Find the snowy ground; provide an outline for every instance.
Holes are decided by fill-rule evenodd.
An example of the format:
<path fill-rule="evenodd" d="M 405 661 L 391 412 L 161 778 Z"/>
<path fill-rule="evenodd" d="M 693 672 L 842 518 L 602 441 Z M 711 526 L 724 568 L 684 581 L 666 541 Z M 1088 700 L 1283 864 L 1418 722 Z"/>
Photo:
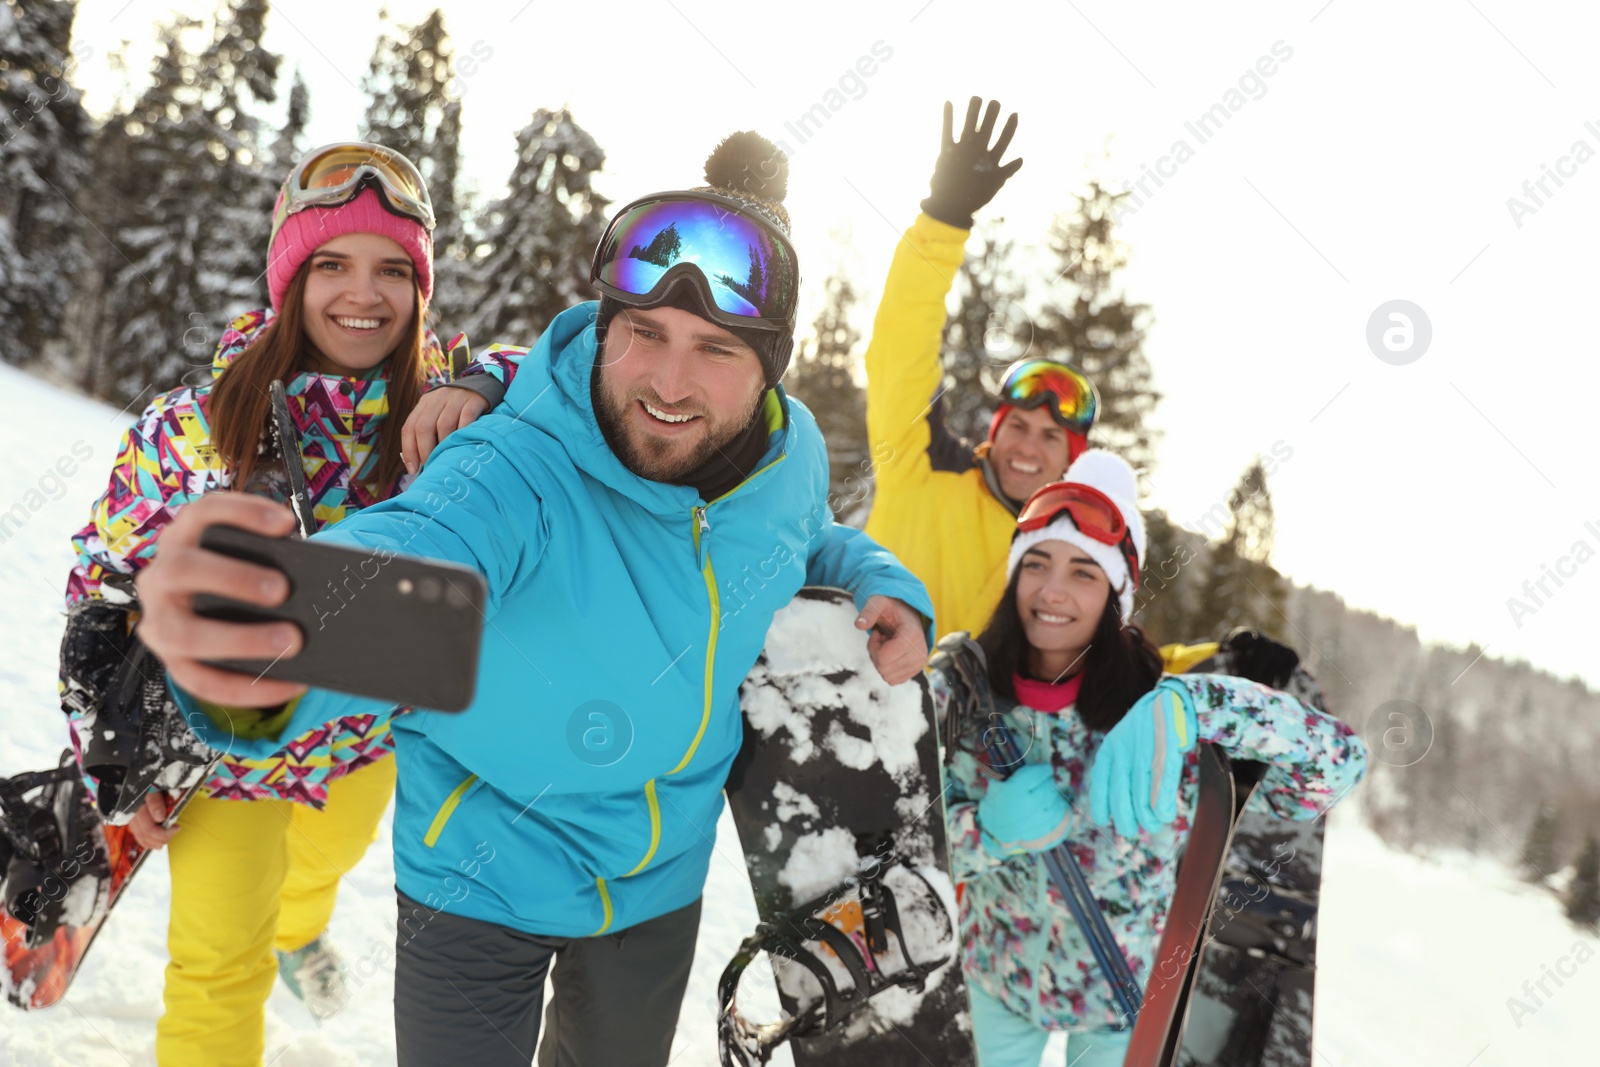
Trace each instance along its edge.
<path fill-rule="evenodd" d="M 1456 855 L 1431 862 L 1389 851 L 1347 810 L 1339 811 L 1328 832 L 1316 1037 L 1318 1067 L 1390 1064 L 1418 1067 L 1521 1067 L 1528 1064 L 1592 1062 L 1600 1036 L 1600 938 L 1575 932 L 1548 894 L 1519 883 L 1498 865 Z M 0 428 L 0 517 L 20 503 L 27 517 L 19 530 L 10 518 L 0 528 L 0 690 L 0 775 L 53 765 L 66 736 L 54 697 L 61 591 L 70 561 L 67 540 L 100 490 L 127 415 L 75 398 L 0 365 L 0 391 L 9 401 Z M 104 933 L 64 1004 L 30 1015 L 0 1004 L 0 1064 L 141 1067 L 153 1063 L 154 1023 L 160 1011 L 168 882 L 165 863 L 150 863 Z M 296 1002 L 278 988 L 269 1004 L 267 1060 L 274 1067 L 337 1067 L 393 1063 L 392 979 L 386 959 L 394 936 L 391 854 L 385 837 L 342 888 L 332 932 L 351 964 L 359 998 L 330 1028 L 318 1031 Z M 675 1064 L 712 1067 L 716 1060 L 713 1020 L 716 980 L 740 939 L 754 928 L 756 916 L 733 827 L 724 817 L 712 866 L 699 948 L 675 1046 Z M 1531 1011 L 1512 1013 L 1509 998 L 1518 998 Z"/>

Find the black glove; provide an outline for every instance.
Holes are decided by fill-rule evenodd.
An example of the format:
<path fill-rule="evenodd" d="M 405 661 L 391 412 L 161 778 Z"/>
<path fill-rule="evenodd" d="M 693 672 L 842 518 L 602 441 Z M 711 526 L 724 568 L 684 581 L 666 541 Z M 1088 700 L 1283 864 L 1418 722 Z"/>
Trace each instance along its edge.
<path fill-rule="evenodd" d="M 1232 672 L 1238 676 L 1281 690 L 1289 684 L 1290 677 L 1300 661 L 1299 655 L 1292 649 L 1251 629 L 1240 628 L 1229 634 L 1221 646 L 1230 653 Z"/>
<path fill-rule="evenodd" d="M 930 184 L 932 194 L 921 203 L 922 210 L 931 217 L 961 229 L 972 229 L 975 211 L 989 203 L 1002 186 L 1023 164 L 1019 158 L 1001 167 L 1000 159 L 1011 142 L 1017 123 L 1017 114 L 1010 116 L 993 148 L 988 147 L 1000 109 L 998 101 L 990 100 L 980 128 L 978 121 L 981 99 L 974 97 L 970 99 L 961 141 L 953 141 L 953 105 L 947 101 L 944 110 L 942 146 Z"/>

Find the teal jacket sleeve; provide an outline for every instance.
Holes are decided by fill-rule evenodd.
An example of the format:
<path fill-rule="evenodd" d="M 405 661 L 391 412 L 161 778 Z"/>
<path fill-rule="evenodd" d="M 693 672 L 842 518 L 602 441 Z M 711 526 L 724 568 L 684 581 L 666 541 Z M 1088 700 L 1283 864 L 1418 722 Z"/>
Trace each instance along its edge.
<path fill-rule="evenodd" d="M 890 553 L 862 531 L 830 521 L 811 542 L 807 562 L 807 584 L 841 588 L 851 592 L 858 612 L 872 595 L 883 595 L 903 601 L 922 615 L 926 625 L 928 648 L 933 648 L 935 627 L 934 611 L 925 586 Z"/>
<path fill-rule="evenodd" d="M 1366 768 L 1366 746 L 1348 725 L 1331 715 L 1311 708 L 1289 695 L 1241 678 L 1210 674 L 1185 674 L 1167 677 L 1187 689 L 1195 709 L 1201 739 L 1219 744 L 1232 758 L 1264 762 L 1269 768 L 1256 792 L 1280 819 L 1311 820 L 1324 814 L 1362 779 Z"/>
<path fill-rule="evenodd" d="M 407 491 L 356 513 L 314 535 L 314 540 L 372 551 L 450 562 L 474 568 L 484 576 L 488 589 L 486 620 L 493 620 L 503 596 L 536 566 L 549 539 L 548 522 L 537 491 L 496 444 L 522 425 L 513 418 L 491 413 L 444 439 Z M 291 713 L 270 736 L 256 736 L 262 717 L 253 710 L 216 716 L 232 723 L 217 724 L 190 694 L 172 683 L 174 697 L 197 736 L 213 748 L 256 759 L 269 757 L 288 739 L 345 716 L 392 711 L 391 704 L 329 690 L 311 689 L 295 702 Z"/>

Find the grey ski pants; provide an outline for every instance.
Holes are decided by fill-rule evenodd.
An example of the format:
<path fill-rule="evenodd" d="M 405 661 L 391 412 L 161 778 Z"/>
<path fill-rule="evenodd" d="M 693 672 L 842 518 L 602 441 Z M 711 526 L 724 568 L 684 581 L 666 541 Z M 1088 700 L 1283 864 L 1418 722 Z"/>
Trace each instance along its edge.
<path fill-rule="evenodd" d="M 397 892 L 401 919 L 397 937 L 394 1007 L 398 1067 L 530 1067 L 541 1032 L 540 1013 L 546 976 L 551 975 L 554 993 L 544 1018 L 544 1040 L 538 1055 L 538 1067 L 664 1067 L 667 1063 L 697 940 L 701 901 L 627 929 L 596 937 L 572 938 L 537 936 L 483 921 L 437 912 Z"/>

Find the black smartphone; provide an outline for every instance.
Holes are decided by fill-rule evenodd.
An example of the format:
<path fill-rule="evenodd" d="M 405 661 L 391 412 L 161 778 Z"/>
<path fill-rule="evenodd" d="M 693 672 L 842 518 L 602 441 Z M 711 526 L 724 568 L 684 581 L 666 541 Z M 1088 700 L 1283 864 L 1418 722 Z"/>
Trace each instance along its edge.
<path fill-rule="evenodd" d="M 276 660 L 221 660 L 211 666 L 440 711 L 462 711 L 473 701 L 487 592 L 483 577 L 469 568 L 357 548 L 292 539 L 266 537 L 238 527 L 216 524 L 201 533 L 202 548 L 281 571 L 288 579 L 291 591 L 285 603 L 271 609 L 205 593 L 195 596 L 195 611 L 204 617 L 231 622 L 289 621 L 299 628 L 305 640 L 298 655 Z"/>

